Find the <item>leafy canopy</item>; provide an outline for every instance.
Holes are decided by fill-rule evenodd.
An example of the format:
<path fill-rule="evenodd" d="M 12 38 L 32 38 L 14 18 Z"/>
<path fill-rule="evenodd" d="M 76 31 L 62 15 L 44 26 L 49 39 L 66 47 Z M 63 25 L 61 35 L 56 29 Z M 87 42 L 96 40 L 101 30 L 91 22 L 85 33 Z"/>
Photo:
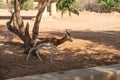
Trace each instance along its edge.
<path fill-rule="evenodd" d="M 62 16 L 64 12 L 68 10 L 69 12 L 71 9 L 71 5 L 74 4 L 72 3 L 76 1 L 74 0 L 58 0 L 56 5 L 58 9 L 62 11 Z"/>
<path fill-rule="evenodd" d="M 119 1 L 117 0 L 101 0 L 100 2 L 100 6 L 101 5 L 105 7 L 109 7 L 108 8 L 113 6 Z"/>
<path fill-rule="evenodd" d="M 31 8 L 33 6 L 34 0 L 24 0 L 26 1 L 22 4 L 21 9 L 26 10 L 29 8 Z M 11 0 L 10 2 L 13 6 L 14 4 L 14 0 Z"/>

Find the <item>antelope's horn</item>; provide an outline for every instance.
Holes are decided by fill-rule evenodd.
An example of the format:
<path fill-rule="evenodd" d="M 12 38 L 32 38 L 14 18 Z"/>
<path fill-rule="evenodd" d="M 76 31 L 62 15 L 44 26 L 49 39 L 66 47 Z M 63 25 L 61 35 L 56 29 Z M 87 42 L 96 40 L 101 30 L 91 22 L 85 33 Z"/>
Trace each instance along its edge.
<path fill-rule="evenodd" d="M 70 34 L 67 30 L 66 28 L 66 32 L 70 37 Z"/>

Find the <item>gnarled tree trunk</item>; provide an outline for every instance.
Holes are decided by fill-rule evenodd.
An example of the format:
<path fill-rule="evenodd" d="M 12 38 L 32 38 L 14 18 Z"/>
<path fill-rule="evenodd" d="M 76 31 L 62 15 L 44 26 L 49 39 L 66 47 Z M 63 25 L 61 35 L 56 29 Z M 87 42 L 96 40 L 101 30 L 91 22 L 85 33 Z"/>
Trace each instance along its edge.
<path fill-rule="evenodd" d="M 29 23 L 25 24 L 27 25 L 25 27 L 21 14 L 20 16 L 21 5 L 27 0 L 14 0 L 14 12 L 13 12 L 10 20 L 6 23 L 7 25 L 8 30 L 9 30 L 17 35 L 24 43 L 25 50 L 27 53 L 32 46 L 32 43 L 34 39 L 38 37 L 39 27 L 40 22 L 41 20 L 42 14 L 44 10 L 47 5 L 48 0 L 43 0 L 42 4 L 39 8 L 35 21 L 33 29 L 33 33 L 32 38 L 30 37 L 29 30 Z"/>

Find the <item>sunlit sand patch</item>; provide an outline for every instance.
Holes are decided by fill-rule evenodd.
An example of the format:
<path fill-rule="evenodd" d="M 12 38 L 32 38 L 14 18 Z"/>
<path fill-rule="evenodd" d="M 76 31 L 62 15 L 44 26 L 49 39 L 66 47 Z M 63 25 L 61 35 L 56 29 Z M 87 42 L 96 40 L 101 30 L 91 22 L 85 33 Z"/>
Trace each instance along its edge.
<path fill-rule="evenodd" d="M 0 46 L 3 46 L 5 44 L 1 43 L 0 42 Z"/>
<path fill-rule="evenodd" d="M 4 55 L 5 54 L 13 54 L 13 51 L 5 51 Z"/>
<path fill-rule="evenodd" d="M 102 54 L 106 54 L 104 53 L 108 54 L 112 54 L 110 53 L 114 54 L 112 53 L 117 54 L 119 54 L 120 52 L 120 51 L 113 46 L 109 45 L 107 45 L 100 43 L 93 42 L 88 40 L 74 39 L 72 43 L 68 42 L 65 43 L 59 46 L 59 49 L 62 51 L 66 50 L 70 50 L 75 54 L 73 55 L 84 54 L 99 54 L 97 53 Z"/>

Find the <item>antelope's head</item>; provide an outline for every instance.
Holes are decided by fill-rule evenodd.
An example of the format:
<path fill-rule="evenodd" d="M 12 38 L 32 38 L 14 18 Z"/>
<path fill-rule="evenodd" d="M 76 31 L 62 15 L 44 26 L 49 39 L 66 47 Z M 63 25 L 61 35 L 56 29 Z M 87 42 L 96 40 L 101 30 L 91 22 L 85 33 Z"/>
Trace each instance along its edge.
<path fill-rule="evenodd" d="M 68 41 L 72 42 L 73 41 L 71 35 L 70 34 L 66 29 L 66 36 Z"/>

